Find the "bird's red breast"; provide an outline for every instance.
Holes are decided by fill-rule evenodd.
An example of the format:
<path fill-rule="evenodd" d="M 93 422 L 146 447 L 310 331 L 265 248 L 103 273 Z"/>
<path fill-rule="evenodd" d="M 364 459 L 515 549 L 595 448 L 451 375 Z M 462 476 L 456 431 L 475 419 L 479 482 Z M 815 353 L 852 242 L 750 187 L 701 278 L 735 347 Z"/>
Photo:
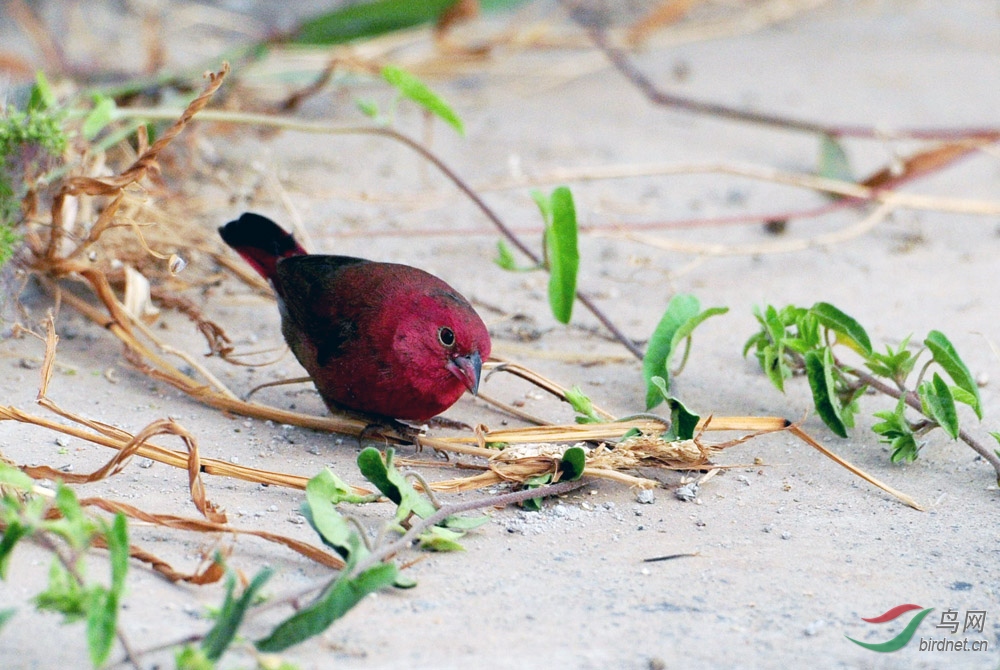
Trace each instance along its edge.
<path fill-rule="evenodd" d="M 219 229 L 223 239 L 261 274 L 272 282 L 279 299 L 284 337 L 331 409 L 345 408 L 396 419 L 424 421 L 448 409 L 466 390 L 477 393 L 482 361 L 490 355 L 491 342 L 485 325 L 467 300 L 445 282 L 415 267 L 348 257 L 306 254 L 290 235 L 265 217 L 249 213 Z"/>

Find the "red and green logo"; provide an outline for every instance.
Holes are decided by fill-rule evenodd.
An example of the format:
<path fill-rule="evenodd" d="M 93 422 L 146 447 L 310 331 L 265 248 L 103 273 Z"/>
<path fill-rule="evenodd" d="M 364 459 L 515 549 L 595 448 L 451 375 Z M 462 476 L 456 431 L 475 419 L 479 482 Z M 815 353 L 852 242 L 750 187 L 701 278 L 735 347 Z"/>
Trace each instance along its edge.
<path fill-rule="evenodd" d="M 863 618 L 862 620 L 868 623 L 879 624 L 894 620 L 906 613 L 915 610 L 921 610 L 910 621 L 900 633 L 888 641 L 880 643 L 868 643 L 857 640 L 845 635 L 847 639 L 864 648 L 878 652 L 894 652 L 906 646 L 912 638 L 917 628 L 926 616 L 931 612 L 934 608 L 924 608 L 915 604 L 903 604 L 892 608 L 883 614 L 872 618 Z"/>

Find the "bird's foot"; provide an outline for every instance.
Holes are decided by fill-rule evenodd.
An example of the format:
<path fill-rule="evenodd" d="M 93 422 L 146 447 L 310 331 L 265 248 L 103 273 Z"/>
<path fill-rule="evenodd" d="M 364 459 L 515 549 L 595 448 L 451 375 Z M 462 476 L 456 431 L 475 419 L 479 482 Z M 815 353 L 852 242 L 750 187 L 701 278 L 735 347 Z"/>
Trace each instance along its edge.
<path fill-rule="evenodd" d="M 358 437 L 359 445 L 363 446 L 366 441 L 372 441 L 378 439 L 386 444 L 397 441 L 414 444 L 419 448 L 420 444 L 419 439 L 423 432 L 421 428 L 412 426 L 393 419 L 381 417 L 368 417 L 371 421 L 361 432 Z"/>
<path fill-rule="evenodd" d="M 458 430 L 472 431 L 473 427 L 463 422 L 442 416 L 437 416 L 430 419 L 427 424 L 432 427 L 451 429 Z"/>

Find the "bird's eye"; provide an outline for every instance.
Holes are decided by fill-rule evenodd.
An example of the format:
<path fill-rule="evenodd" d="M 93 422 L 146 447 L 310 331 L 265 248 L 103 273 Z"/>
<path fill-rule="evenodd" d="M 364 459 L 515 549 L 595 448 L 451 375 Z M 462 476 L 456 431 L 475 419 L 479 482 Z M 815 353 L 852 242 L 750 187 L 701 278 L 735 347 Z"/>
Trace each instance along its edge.
<path fill-rule="evenodd" d="M 443 326 L 438 329 L 437 334 L 440 344 L 447 348 L 452 348 L 455 344 L 456 340 L 454 331 L 450 328 L 446 326 Z"/>

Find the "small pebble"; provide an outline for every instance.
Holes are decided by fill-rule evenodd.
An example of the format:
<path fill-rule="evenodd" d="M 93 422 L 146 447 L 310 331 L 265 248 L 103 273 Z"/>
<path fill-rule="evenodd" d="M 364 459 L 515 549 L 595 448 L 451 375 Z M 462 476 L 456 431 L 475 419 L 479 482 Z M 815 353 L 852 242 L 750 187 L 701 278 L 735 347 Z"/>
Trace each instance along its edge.
<path fill-rule="evenodd" d="M 820 630 L 826 625 L 826 622 L 822 620 L 815 620 L 807 626 L 804 630 L 804 634 L 811 637 L 817 635 Z"/>
<path fill-rule="evenodd" d="M 641 504 L 651 504 L 655 502 L 655 495 L 652 489 L 640 489 L 636 495 L 636 501 Z"/>
<path fill-rule="evenodd" d="M 788 531 L 782 531 L 781 535 L 781 539 L 785 540 L 789 540 L 792 536 L 790 532 Z"/>
<path fill-rule="evenodd" d="M 693 502 L 697 497 L 699 488 L 696 482 L 692 482 L 676 489 L 675 488 L 674 494 L 676 498 L 685 502 Z"/>

